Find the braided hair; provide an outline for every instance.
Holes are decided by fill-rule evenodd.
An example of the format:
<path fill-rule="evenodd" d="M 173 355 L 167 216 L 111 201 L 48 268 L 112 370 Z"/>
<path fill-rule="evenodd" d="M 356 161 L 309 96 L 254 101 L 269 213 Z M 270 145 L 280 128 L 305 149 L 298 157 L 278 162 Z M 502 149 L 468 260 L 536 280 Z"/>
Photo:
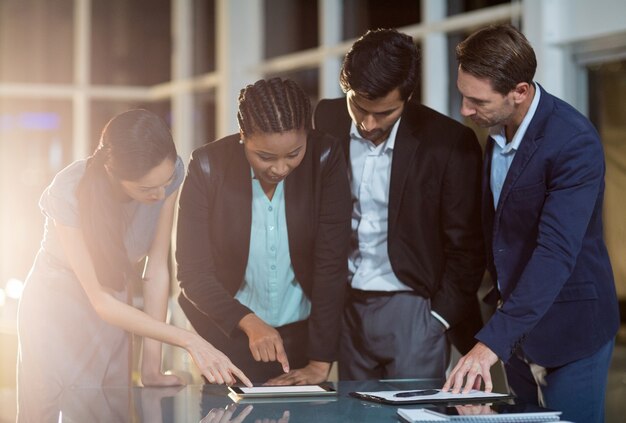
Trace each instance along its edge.
<path fill-rule="evenodd" d="M 170 131 L 165 122 L 155 114 L 146 110 L 138 109 L 121 113 L 109 121 L 103 130 L 99 144 L 92 156 L 88 158 L 84 174 L 80 181 L 76 191 L 81 229 L 99 281 L 103 285 L 119 291 L 130 281 L 139 279 L 139 273 L 129 258 L 124 242 L 127 219 L 115 187 L 109 179 L 107 172 L 117 180 L 134 181 L 139 179 L 168 158 L 175 162 L 177 155 Z"/>
<path fill-rule="evenodd" d="M 298 84 L 291 80 L 276 77 L 266 80 L 260 80 L 246 87 L 240 91 L 237 116 L 241 134 L 244 138 L 256 133 L 281 133 L 289 131 L 303 129 L 307 131 L 311 129 L 311 104 L 307 95 Z"/>

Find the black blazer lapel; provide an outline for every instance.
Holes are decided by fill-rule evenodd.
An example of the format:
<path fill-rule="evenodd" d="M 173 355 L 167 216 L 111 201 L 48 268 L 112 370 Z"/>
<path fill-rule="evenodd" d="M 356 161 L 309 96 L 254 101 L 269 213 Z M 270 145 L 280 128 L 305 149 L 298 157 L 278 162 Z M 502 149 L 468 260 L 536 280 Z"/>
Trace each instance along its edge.
<path fill-rule="evenodd" d="M 230 251 L 238 251 L 236 261 L 245 270 L 249 252 L 252 205 L 252 175 L 250 165 L 246 159 L 243 149 L 243 145 L 237 144 L 225 172 L 223 187 L 224 191 L 221 196 L 217 197 L 226 203 L 222 209 L 226 214 L 223 221 L 234 221 L 232 217 L 237 216 L 236 223 L 227 228 L 218 229 L 222 232 L 227 232 L 228 236 L 222 239 L 236 248 Z"/>
<path fill-rule="evenodd" d="M 313 187 L 315 182 L 312 179 L 315 156 L 314 152 L 316 140 L 310 134 L 307 138 L 307 145 L 305 157 L 299 166 L 293 170 L 291 174 L 286 178 L 284 183 L 285 195 L 285 209 L 289 243 L 289 248 L 292 263 L 297 274 L 301 274 L 310 269 L 303 269 L 302 263 L 299 260 L 300 257 L 308 257 L 310 252 L 306 247 L 312 241 L 309 235 L 313 231 L 301 231 L 300 228 L 310 228 L 314 221 L 312 214 L 316 212 L 313 207 L 315 203 Z"/>
<path fill-rule="evenodd" d="M 395 141 L 392 162 L 390 182 L 388 225 L 390 230 L 395 223 L 399 212 L 401 201 L 410 167 L 415 159 L 415 154 L 420 143 L 418 131 L 420 119 L 411 115 L 416 112 L 413 105 L 407 104 L 406 109 L 400 122 Z M 411 122 L 418 122 L 414 127 Z"/>

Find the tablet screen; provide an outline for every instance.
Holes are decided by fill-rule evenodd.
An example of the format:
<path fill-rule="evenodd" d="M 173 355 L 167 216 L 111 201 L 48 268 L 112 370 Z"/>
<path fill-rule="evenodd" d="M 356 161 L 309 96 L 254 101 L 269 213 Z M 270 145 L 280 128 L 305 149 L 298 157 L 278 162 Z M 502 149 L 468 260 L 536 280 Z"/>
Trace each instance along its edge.
<path fill-rule="evenodd" d="M 304 386 L 274 386 L 250 387 L 240 387 L 241 391 L 246 394 L 252 394 L 256 393 L 263 394 L 268 394 L 275 393 L 273 394 L 285 393 L 312 392 L 310 393 L 319 392 L 327 392 L 325 389 L 318 385 L 306 385 Z"/>
<path fill-rule="evenodd" d="M 239 396 L 249 397 L 258 396 L 280 396 L 303 395 L 309 395 L 314 396 L 321 395 L 334 394 L 337 392 L 332 388 L 327 386 L 315 385 L 305 385 L 301 386 L 269 386 L 247 387 L 229 387 L 230 390 Z"/>

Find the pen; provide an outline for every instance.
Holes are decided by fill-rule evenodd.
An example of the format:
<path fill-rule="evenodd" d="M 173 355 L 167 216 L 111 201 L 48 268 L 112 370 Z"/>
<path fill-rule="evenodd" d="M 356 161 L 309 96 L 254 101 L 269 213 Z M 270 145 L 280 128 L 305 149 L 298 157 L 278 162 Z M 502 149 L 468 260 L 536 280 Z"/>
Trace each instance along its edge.
<path fill-rule="evenodd" d="M 412 391 L 400 392 L 393 395 L 396 397 L 402 397 L 400 398 L 417 396 L 432 395 L 436 394 L 440 391 L 436 389 L 427 389 L 423 390 Z"/>

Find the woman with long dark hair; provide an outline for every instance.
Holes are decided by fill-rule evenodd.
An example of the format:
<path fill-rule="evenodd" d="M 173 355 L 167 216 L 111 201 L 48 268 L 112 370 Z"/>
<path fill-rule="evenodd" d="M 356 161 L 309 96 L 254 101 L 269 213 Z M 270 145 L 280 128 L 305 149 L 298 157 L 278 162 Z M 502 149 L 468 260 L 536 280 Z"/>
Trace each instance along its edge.
<path fill-rule="evenodd" d="M 145 337 L 140 371 L 143 385 L 167 386 L 182 383 L 176 376 L 164 374 L 161 370 L 161 341 L 186 349 L 205 377 L 212 383 L 233 383 L 236 377 L 249 384 L 241 371 L 222 353 L 196 334 L 165 323 L 169 285 L 168 256 L 176 195 L 183 178 L 183 164 L 177 153 L 168 127 L 158 116 L 146 110 L 132 110 L 116 116 L 105 126 L 97 149 L 88 159 L 76 161 L 58 173 L 41 197 L 40 206 L 46 218 L 44 238 L 27 280 L 19 308 L 18 417 L 20 421 L 57 421 L 64 390 L 76 386 L 130 385 L 128 331 Z M 144 303 L 142 312 L 129 304 L 129 284 L 142 280 Z M 139 261 L 147 257 L 143 273 L 137 268 Z"/>

